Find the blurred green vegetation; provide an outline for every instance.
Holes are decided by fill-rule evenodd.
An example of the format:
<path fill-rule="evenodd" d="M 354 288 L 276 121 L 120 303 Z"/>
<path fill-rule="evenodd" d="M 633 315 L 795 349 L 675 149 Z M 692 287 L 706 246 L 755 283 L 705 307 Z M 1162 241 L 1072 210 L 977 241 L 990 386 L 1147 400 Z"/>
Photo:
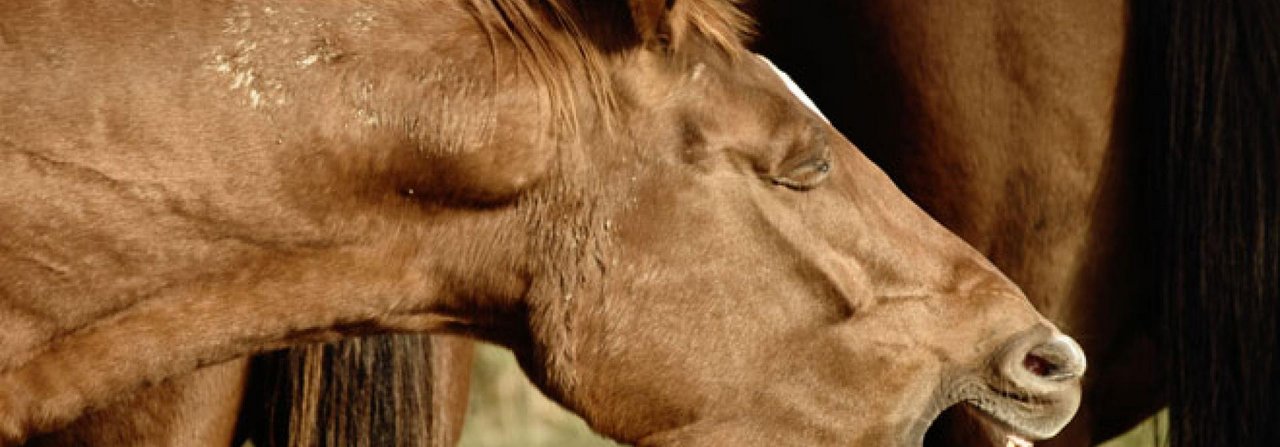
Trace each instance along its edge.
<path fill-rule="evenodd" d="M 1166 408 L 1155 416 L 1143 422 L 1124 435 L 1110 442 L 1104 443 L 1099 447 L 1154 447 L 1167 445 L 1168 412 Z"/>
<path fill-rule="evenodd" d="M 611 447 L 619 445 L 594 434 L 582 420 L 548 399 L 531 385 L 508 350 L 483 343 L 477 343 L 467 417 L 464 426 L 460 447 Z"/>
<path fill-rule="evenodd" d="M 546 398 L 532 386 L 516 364 L 514 357 L 508 350 L 478 342 L 474 365 L 468 412 L 460 447 L 614 447 L 618 445 L 593 433 L 582 420 Z M 1102 445 L 1102 447 L 1153 447 L 1164 445 L 1164 431 L 1167 426 L 1167 412 L 1161 412 L 1158 416 L 1143 423 L 1122 437 Z"/>

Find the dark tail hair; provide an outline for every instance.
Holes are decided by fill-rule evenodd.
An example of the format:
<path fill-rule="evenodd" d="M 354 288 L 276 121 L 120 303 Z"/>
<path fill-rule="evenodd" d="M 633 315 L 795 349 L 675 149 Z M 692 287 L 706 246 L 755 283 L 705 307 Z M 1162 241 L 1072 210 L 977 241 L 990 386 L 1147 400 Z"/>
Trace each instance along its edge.
<path fill-rule="evenodd" d="M 336 343 L 310 345 L 262 355 L 254 359 L 246 402 L 240 425 L 245 437 L 264 447 L 365 446 L 422 447 L 431 446 L 432 374 L 428 358 L 432 345 L 427 335 L 397 334 L 347 339 Z"/>
<path fill-rule="evenodd" d="M 1162 296 L 1170 407 L 1170 439 L 1173 446 L 1280 446 L 1280 311 L 1280 191 L 1280 2 L 1265 0 L 1133 0 L 1132 9 L 1134 64 L 1135 157 L 1146 180 L 1144 191 L 1158 267 L 1159 292 Z"/>

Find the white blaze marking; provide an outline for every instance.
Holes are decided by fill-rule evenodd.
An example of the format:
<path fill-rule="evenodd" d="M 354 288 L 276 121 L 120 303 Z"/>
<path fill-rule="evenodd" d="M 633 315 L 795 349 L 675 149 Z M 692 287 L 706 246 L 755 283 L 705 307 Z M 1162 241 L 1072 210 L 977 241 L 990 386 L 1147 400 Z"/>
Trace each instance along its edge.
<path fill-rule="evenodd" d="M 762 55 L 757 55 L 757 57 L 768 65 L 778 76 L 788 88 L 793 95 L 817 115 L 825 121 L 829 123 L 829 121 L 816 105 L 789 76 L 775 65 L 767 58 Z"/>

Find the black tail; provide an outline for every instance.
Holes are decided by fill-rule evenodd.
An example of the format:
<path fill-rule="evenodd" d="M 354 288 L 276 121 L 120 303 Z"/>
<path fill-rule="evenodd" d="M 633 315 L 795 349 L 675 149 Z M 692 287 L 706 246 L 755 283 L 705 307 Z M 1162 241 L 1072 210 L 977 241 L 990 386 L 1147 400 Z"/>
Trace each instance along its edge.
<path fill-rule="evenodd" d="M 1280 446 L 1280 311 L 1280 191 L 1280 2 L 1269 0 L 1134 0 L 1132 10 L 1135 64 L 1136 156 L 1147 180 L 1144 195 L 1150 209 L 1165 321 L 1164 343 L 1168 354 L 1171 441 L 1173 446 Z"/>
<path fill-rule="evenodd" d="M 423 447 L 431 445 L 432 373 L 428 359 L 432 345 L 427 335 L 380 335 L 346 340 L 334 343 L 311 345 L 263 355 L 254 360 L 251 382 L 241 423 L 242 431 L 259 446 L 372 446 Z"/>

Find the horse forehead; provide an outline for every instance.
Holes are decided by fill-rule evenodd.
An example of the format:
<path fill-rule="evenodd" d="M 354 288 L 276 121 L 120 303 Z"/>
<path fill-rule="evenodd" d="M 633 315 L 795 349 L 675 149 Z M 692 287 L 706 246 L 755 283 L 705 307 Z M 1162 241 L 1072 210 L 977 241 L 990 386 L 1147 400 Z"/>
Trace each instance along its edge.
<path fill-rule="evenodd" d="M 762 55 L 755 55 L 766 64 L 783 83 L 791 94 L 825 122 L 830 122 L 811 99 L 791 78 L 791 77 L 778 67 L 769 59 Z"/>

